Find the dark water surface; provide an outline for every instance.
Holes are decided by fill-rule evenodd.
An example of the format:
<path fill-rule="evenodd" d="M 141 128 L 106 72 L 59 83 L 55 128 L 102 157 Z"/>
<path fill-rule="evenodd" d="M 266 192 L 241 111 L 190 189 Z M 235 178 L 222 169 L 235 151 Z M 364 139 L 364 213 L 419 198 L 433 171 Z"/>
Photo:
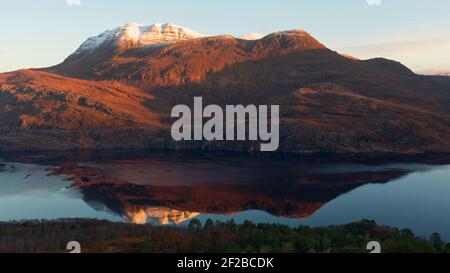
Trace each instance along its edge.
<path fill-rule="evenodd" d="M 240 222 L 249 219 L 255 222 L 278 223 L 293 226 L 303 225 L 322 226 L 348 223 L 365 219 L 375 220 L 380 224 L 412 229 L 417 235 L 428 236 L 435 232 L 440 233 L 446 240 L 450 240 L 450 164 L 445 160 L 416 160 L 403 161 L 389 160 L 365 161 L 361 163 L 348 160 L 300 159 L 268 159 L 245 156 L 215 156 L 205 157 L 187 155 L 143 154 L 119 152 L 98 155 L 69 153 L 64 154 L 0 155 L 0 221 L 31 219 L 94 218 L 137 223 L 174 224 L 187 224 L 190 219 L 234 220 Z M 83 181 L 84 187 L 70 187 L 75 181 Z"/>

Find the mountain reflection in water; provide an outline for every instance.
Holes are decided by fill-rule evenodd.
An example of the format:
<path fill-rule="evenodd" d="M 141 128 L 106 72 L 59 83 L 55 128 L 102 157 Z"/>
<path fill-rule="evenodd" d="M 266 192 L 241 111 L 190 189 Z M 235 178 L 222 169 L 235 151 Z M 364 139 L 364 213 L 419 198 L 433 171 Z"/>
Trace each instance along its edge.
<path fill-rule="evenodd" d="M 110 210 L 120 215 L 124 215 L 126 219 L 130 219 L 129 215 L 142 215 L 146 212 L 153 216 L 156 212 L 153 208 L 170 208 L 164 214 L 179 215 L 182 210 L 187 217 L 192 214 L 189 212 L 216 214 L 231 214 L 247 210 L 262 210 L 276 216 L 281 216 L 297 218 L 306 218 L 310 216 L 328 202 L 345 193 L 367 183 L 384 183 L 404 175 L 408 172 L 401 170 L 373 172 L 366 172 L 350 174 L 303 174 L 298 172 L 296 176 L 274 177 L 261 177 L 260 181 L 251 180 L 246 183 L 235 184 L 219 183 L 209 183 L 193 185 L 169 185 L 171 186 L 134 184 L 127 181 L 109 183 L 110 179 L 103 177 L 97 180 L 94 176 L 91 183 L 85 183 L 81 188 L 85 200 L 89 203 L 100 203 Z M 178 221 L 168 221 L 174 223 Z"/>
<path fill-rule="evenodd" d="M 431 170 L 439 165 L 420 164 L 397 161 L 397 163 L 374 162 L 356 163 L 346 160 L 307 158 L 289 158 L 269 159 L 245 156 L 210 156 L 151 154 L 132 154 L 125 152 L 113 152 L 109 153 L 74 153 L 35 155 L 16 155 L 0 156 L 6 165 L 18 162 L 32 166 L 46 166 L 48 178 L 59 177 L 70 178 L 71 187 L 81 194 L 80 198 L 96 211 L 101 211 L 118 216 L 125 221 L 138 224 L 153 223 L 165 225 L 170 224 L 180 224 L 190 219 L 207 215 L 220 215 L 228 217 L 249 211 L 258 211 L 268 213 L 273 216 L 288 219 L 308 219 L 332 201 L 365 185 L 382 185 L 414 173 Z M 72 217 L 69 211 L 65 217 Z M 424 163 L 440 163 L 433 161 Z"/>

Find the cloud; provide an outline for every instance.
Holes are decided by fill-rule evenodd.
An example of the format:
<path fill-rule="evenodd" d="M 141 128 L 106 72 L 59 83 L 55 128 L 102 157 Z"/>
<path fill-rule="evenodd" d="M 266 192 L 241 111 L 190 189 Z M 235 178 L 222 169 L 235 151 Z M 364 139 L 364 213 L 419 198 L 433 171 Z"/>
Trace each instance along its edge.
<path fill-rule="evenodd" d="M 81 0 L 66 0 L 67 5 L 72 6 L 80 6 L 81 4 Z"/>
<path fill-rule="evenodd" d="M 382 0 L 366 0 L 368 5 L 371 6 L 380 6 L 382 4 Z"/>

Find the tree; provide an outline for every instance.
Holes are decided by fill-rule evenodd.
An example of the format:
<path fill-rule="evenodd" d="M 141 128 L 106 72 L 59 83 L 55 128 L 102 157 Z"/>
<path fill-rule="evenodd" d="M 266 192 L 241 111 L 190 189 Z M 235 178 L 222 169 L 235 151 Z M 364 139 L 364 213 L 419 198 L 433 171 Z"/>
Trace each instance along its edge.
<path fill-rule="evenodd" d="M 296 248 L 297 252 L 302 253 L 306 253 L 310 251 L 311 247 L 311 245 L 308 239 L 305 237 L 301 235 L 296 239 Z"/>
<path fill-rule="evenodd" d="M 228 230 L 235 231 L 237 227 L 237 226 L 234 220 L 235 219 L 230 219 L 232 220 L 227 221 L 226 226 L 230 229 Z"/>
<path fill-rule="evenodd" d="M 152 243 L 148 240 L 147 240 L 140 242 L 137 247 L 137 252 L 140 253 L 152 253 L 153 251 L 153 247 Z"/>
<path fill-rule="evenodd" d="M 249 220 L 245 220 L 242 225 L 242 228 L 246 230 L 252 230 L 256 228 L 256 226 L 253 222 Z"/>
<path fill-rule="evenodd" d="M 439 251 L 442 250 L 444 243 L 441 238 L 441 235 L 438 233 L 433 233 L 430 238 L 430 241 L 434 248 Z"/>
<path fill-rule="evenodd" d="M 208 219 L 205 224 L 204 229 L 206 231 L 210 231 L 214 229 L 215 225 L 213 220 L 209 219 Z"/>
<path fill-rule="evenodd" d="M 414 237 L 415 235 L 412 231 L 411 229 L 403 229 L 402 231 L 401 229 L 401 234 L 408 237 Z"/>
<path fill-rule="evenodd" d="M 450 243 L 447 243 L 445 246 L 445 251 L 446 253 L 450 253 Z"/>
<path fill-rule="evenodd" d="M 205 248 L 203 241 L 199 239 L 193 239 L 190 243 L 190 245 L 189 252 L 198 253 L 204 252 L 204 248 Z"/>
<path fill-rule="evenodd" d="M 198 219 L 194 219 L 191 221 L 190 222 L 188 226 L 188 229 L 191 231 L 196 231 L 201 230 L 202 225 L 200 221 Z"/>
<path fill-rule="evenodd" d="M 281 246 L 281 252 L 284 253 L 295 253 L 296 249 L 296 247 L 294 243 L 292 242 L 284 242 Z"/>

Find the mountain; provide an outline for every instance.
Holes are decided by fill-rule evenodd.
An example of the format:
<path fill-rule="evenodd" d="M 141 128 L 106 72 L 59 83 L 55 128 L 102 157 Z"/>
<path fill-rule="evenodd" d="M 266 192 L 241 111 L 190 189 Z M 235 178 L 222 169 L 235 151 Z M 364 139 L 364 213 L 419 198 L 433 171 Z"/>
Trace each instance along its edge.
<path fill-rule="evenodd" d="M 252 41 L 237 39 L 232 36 L 223 36 L 207 37 L 200 39 L 192 39 L 164 46 L 157 46 L 130 48 L 121 48 L 106 46 L 99 47 L 80 56 L 70 56 L 62 64 L 49 68 L 49 72 L 88 79 L 127 80 L 130 84 L 148 88 L 158 86 L 177 85 L 187 82 L 197 82 L 203 80 L 207 74 L 221 71 L 225 66 L 262 59 L 274 55 L 285 55 L 292 52 L 316 49 L 322 49 L 326 47 L 302 30 L 295 30 L 272 34 L 262 39 Z"/>
<path fill-rule="evenodd" d="M 183 27 L 178 26 L 171 23 L 163 24 L 154 24 L 147 26 L 135 23 L 129 23 L 124 26 L 119 27 L 113 30 L 106 31 L 95 37 L 91 37 L 80 46 L 70 57 L 78 57 L 84 54 L 90 53 L 102 47 L 112 47 L 126 49 L 153 46 L 159 46 L 196 38 L 205 37 L 204 35 Z"/>
<path fill-rule="evenodd" d="M 194 95 L 203 96 L 205 104 L 279 104 L 281 111 L 281 138 L 280 151 L 303 153 L 325 152 L 329 153 L 380 152 L 407 153 L 450 152 L 450 85 L 434 77 L 418 75 L 398 62 L 381 58 L 361 60 L 344 56 L 328 48 L 303 30 L 282 31 L 270 34 L 260 39 L 242 39 L 227 35 L 217 36 L 205 36 L 172 24 L 145 26 L 128 24 L 88 40 L 62 63 L 53 67 L 0 74 L 0 150 L 80 149 L 91 148 L 178 148 L 251 150 L 257 146 L 253 143 L 176 143 L 171 140 L 170 127 L 173 121 L 169 116 L 172 107 L 177 104 L 192 104 Z"/>
<path fill-rule="evenodd" d="M 249 40 L 258 40 L 263 38 L 264 36 L 263 34 L 257 33 L 249 33 L 242 35 L 239 37 L 240 39 Z"/>
<path fill-rule="evenodd" d="M 450 73 L 439 73 L 435 75 L 430 76 L 434 79 L 442 84 L 448 86 L 446 87 L 450 87 Z"/>

